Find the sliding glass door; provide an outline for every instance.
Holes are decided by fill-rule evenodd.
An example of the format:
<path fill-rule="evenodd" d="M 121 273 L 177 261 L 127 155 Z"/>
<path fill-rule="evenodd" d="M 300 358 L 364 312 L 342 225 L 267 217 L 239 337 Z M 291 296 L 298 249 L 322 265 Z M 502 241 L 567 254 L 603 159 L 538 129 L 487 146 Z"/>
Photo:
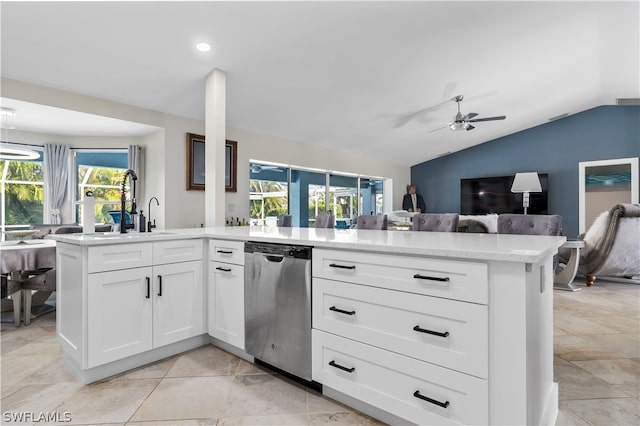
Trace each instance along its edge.
<path fill-rule="evenodd" d="M 330 184 L 329 189 L 329 211 L 334 215 L 337 228 L 349 228 L 355 223 L 359 213 L 358 186 L 358 177 L 330 174 L 329 177 Z"/>

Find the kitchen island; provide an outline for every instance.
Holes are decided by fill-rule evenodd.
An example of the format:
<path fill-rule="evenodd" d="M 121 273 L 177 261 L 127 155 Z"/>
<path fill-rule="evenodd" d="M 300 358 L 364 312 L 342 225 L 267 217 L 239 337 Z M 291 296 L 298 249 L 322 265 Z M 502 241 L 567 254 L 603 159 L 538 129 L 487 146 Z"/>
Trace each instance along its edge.
<path fill-rule="evenodd" d="M 427 424 L 554 424 L 558 405 L 558 389 L 553 380 L 553 258 L 565 237 L 292 228 L 223 227 L 170 230 L 145 234 L 57 235 L 58 303 L 57 330 L 66 364 L 87 383 L 211 342 L 242 356 L 244 351 L 243 248 L 245 241 L 252 241 L 312 246 L 312 285 L 313 289 L 312 346 L 313 379 L 323 385 L 323 393 L 387 422 Z"/>

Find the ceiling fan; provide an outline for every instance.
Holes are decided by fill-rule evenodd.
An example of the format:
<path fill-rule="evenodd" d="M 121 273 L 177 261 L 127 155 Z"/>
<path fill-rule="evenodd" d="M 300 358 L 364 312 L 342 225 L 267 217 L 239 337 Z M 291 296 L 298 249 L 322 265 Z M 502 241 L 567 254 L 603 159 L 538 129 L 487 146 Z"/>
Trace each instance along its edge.
<path fill-rule="evenodd" d="M 446 128 L 456 131 L 463 130 L 471 130 L 476 127 L 470 123 L 489 121 L 504 120 L 507 116 L 499 116 L 480 118 L 474 118 L 479 114 L 472 112 L 467 114 L 463 116 L 460 110 L 460 104 L 463 99 L 463 95 L 458 95 L 450 99 L 456 102 L 458 107 L 458 111 L 453 121 L 446 126 L 434 129 L 428 132 L 429 133 Z"/>

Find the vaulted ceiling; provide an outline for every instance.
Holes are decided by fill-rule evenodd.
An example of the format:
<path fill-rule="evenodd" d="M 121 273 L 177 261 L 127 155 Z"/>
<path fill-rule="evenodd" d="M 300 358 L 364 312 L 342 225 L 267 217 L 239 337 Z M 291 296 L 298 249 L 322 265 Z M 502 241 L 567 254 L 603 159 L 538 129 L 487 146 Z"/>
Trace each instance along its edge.
<path fill-rule="evenodd" d="M 227 72 L 227 118 L 229 126 L 327 147 L 362 152 L 402 164 L 411 165 L 547 122 L 550 117 L 615 103 L 615 97 L 640 97 L 640 4 L 636 1 L 502 2 L 404 2 L 2 2 L 2 76 L 13 79 L 197 119 L 204 119 L 204 79 L 214 67 Z M 504 121 L 478 123 L 473 131 L 432 130 L 451 122 L 457 107 L 446 99 L 463 93 L 462 112 L 475 112 L 482 116 L 507 115 Z M 194 45 L 202 40 L 212 44 L 211 52 L 197 52 Z"/>

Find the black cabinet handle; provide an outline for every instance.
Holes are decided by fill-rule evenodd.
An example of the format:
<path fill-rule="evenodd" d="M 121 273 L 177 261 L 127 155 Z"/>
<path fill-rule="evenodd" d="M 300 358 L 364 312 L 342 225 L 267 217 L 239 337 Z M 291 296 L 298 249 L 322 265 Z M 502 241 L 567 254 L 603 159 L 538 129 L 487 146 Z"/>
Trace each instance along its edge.
<path fill-rule="evenodd" d="M 160 275 L 158 275 L 158 282 L 159 284 L 157 296 L 162 296 L 162 276 Z"/>
<path fill-rule="evenodd" d="M 333 263 L 328 266 L 335 268 L 344 269 L 354 270 L 357 267 L 354 265 L 342 265 Z"/>
<path fill-rule="evenodd" d="M 224 254 L 233 254 L 233 251 L 225 250 L 217 250 L 217 253 Z"/>
<path fill-rule="evenodd" d="M 333 306 L 329 308 L 329 310 L 340 313 L 348 315 L 355 315 L 356 313 L 356 311 L 348 311 L 337 308 L 334 306 Z"/>
<path fill-rule="evenodd" d="M 145 277 L 146 279 L 146 288 L 147 286 L 146 298 L 149 299 L 150 297 L 150 277 Z"/>
<path fill-rule="evenodd" d="M 415 274 L 413 277 L 413 278 L 418 279 L 428 280 L 442 282 L 449 282 L 451 278 L 447 277 L 443 277 L 445 278 L 439 277 L 437 277 L 427 276 L 419 274 Z"/>
<path fill-rule="evenodd" d="M 430 398 L 422 395 L 421 396 L 420 391 L 415 391 L 413 395 L 415 397 L 441 407 L 446 408 L 450 405 L 450 401 L 445 401 L 444 403 Z"/>
<path fill-rule="evenodd" d="M 225 272 L 231 272 L 231 269 L 229 268 L 216 267 L 216 271 L 217 270 Z"/>
<path fill-rule="evenodd" d="M 348 368 L 338 364 L 334 361 L 333 360 L 329 362 L 330 367 L 331 366 L 347 372 L 349 373 L 353 373 L 355 371 L 355 367 Z"/>
<path fill-rule="evenodd" d="M 450 333 L 447 331 L 443 333 L 430 330 L 421 328 L 420 326 L 416 325 L 413 329 L 414 331 L 418 331 L 419 332 L 433 335 L 441 337 L 448 337 Z"/>

